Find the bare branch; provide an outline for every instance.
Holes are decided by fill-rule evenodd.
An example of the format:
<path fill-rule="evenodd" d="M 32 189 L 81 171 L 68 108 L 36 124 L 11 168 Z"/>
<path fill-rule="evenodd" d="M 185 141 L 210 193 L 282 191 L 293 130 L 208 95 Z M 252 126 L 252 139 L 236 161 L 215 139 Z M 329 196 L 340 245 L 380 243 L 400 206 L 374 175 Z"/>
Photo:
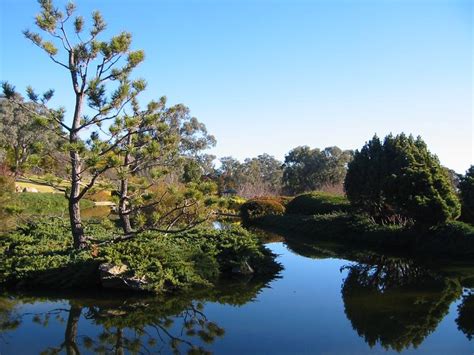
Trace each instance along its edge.
<path fill-rule="evenodd" d="M 51 55 L 49 56 L 52 61 L 61 66 L 67 69 L 68 70 L 70 70 L 70 68 L 65 64 L 55 59 L 54 56 Z"/>
<path fill-rule="evenodd" d="M 68 48 L 68 51 L 72 51 L 73 49 L 73 48 L 70 43 L 64 28 L 64 24 L 67 20 L 70 17 L 68 16 L 61 24 L 60 29 L 63 34 L 65 40 Z"/>

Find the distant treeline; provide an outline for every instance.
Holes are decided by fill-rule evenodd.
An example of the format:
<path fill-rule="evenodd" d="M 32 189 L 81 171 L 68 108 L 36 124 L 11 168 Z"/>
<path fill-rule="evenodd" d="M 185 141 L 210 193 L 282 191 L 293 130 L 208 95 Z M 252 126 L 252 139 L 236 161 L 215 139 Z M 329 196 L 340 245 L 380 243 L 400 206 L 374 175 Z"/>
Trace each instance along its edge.
<path fill-rule="evenodd" d="M 221 191 L 230 191 L 246 198 L 269 195 L 292 195 L 309 191 L 322 190 L 338 193 L 343 193 L 343 184 L 346 174 L 347 166 L 353 155 L 353 150 L 343 150 L 335 146 L 322 149 L 300 146 L 291 150 L 285 157 L 284 163 L 267 154 L 262 154 L 255 158 L 248 158 L 242 163 L 231 157 L 220 158 L 221 167 L 216 170 L 217 181 Z"/>

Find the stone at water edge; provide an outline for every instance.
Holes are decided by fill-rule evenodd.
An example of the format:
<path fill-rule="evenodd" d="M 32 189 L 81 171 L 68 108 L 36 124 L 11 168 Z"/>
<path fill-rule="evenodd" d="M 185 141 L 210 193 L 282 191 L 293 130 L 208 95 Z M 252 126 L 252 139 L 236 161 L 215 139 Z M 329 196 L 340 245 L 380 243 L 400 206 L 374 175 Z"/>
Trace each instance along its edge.
<path fill-rule="evenodd" d="M 99 265 L 99 276 L 102 287 L 110 289 L 120 289 L 124 290 L 145 291 L 145 288 L 147 285 L 145 278 L 141 278 L 137 277 L 133 274 L 133 271 L 129 270 L 128 266 L 123 264 L 121 265 L 115 265 L 108 263 L 104 263 Z"/>

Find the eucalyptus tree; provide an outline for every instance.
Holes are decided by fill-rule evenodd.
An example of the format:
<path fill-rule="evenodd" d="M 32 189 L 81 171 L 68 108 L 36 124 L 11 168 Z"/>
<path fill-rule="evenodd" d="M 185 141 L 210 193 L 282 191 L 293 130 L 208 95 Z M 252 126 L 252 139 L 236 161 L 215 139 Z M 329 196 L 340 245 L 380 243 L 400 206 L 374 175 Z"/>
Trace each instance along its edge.
<path fill-rule="evenodd" d="M 39 159 L 33 159 L 41 156 L 46 156 L 56 150 L 62 142 L 63 138 L 60 133 L 53 126 L 45 127 L 34 118 L 36 114 L 32 114 L 9 100 L 0 97 L 0 147 L 5 153 L 5 157 L 4 161 L 6 165 L 15 177 L 21 175 L 25 170 L 34 166 Z M 37 103 L 27 103 L 30 110 L 39 114 L 45 113 Z M 53 91 L 48 91 L 40 98 L 36 98 L 44 104 L 52 97 Z M 54 129 L 59 135 L 59 137 L 53 133 Z M 19 95 L 16 100 L 23 100 Z"/>
<path fill-rule="evenodd" d="M 234 189 L 240 196 L 247 197 L 251 197 L 267 195 L 275 195 L 280 193 L 281 189 L 282 173 L 283 175 L 282 163 L 269 154 L 264 153 L 254 158 L 248 158 L 242 163 L 231 157 L 224 157 L 220 159 L 221 165 L 219 172 L 219 181 L 221 186 L 221 190 Z"/>
<path fill-rule="evenodd" d="M 285 157 L 283 179 L 283 183 L 287 192 L 293 194 L 318 190 L 324 187 L 337 185 L 342 183 L 346 174 L 348 162 L 352 159 L 352 151 L 348 150 L 342 150 L 337 147 L 328 147 L 321 150 L 317 148 L 313 149 L 307 146 L 302 146 L 292 149 Z"/>
<path fill-rule="evenodd" d="M 107 26 L 99 11 L 92 12 L 92 24 L 87 32 L 85 28 L 85 21 L 83 17 L 74 15 L 75 7 L 74 3 L 68 3 L 63 11 L 57 8 L 51 0 L 38 0 L 41 10 L 34 21 L 42 34 L 28 30 L 24 31 L 25 37 L 38 47 L 71 78 L 71 94 L 74 99 L 74 109 L 70 118 L 65 120 L 65 109 L 49 110 L 47 114 L 41 115 L 41 119 L 59 125 L 67 135 L 65 147 L 69 154 L 68 164 L 70 169 L 69 186 L 65 192 L 68 200 L 70 219 L 74 248 L 83 249 L 87 244 L 81 219 L 79 202 L 94 185 L 99 177 L 118 163 L 112 153 L 116 145 L 120 144 L 121 140 L 116 140 L 115 136 L 107 139 L 114 144 L 100 145 L 103 149 L 99 152 L 95 152 L 93 160 L 87 158 L 88 150 L 83 139 L 84 132 L 93 127 L 100 129 L 105 123 L 118 117 L 129 103 L 146 87 L 145 80 L 130 80 L 130 73 L 145 59 L 143 50 L 131 51 L 132 37 L 130 33 L 122 32 L 106 41 L 99 39 Z M 15 99 L 15 93 L 10 85 L 4 85 L 4 95 L 28 111 L 28 106 Z M 32 102 L 38 97 L 33 91 L 29 89 L 28 96 Z M 122 140 L 127 140 L 127 134 L 121 136 Z"/>

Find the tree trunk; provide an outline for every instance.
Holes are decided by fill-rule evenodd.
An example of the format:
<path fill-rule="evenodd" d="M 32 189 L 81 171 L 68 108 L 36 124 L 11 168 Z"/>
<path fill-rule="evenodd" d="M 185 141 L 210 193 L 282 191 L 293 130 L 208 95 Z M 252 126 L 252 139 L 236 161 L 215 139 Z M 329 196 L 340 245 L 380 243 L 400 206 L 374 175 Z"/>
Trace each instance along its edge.
<path fill-rule="evenodd" d="M 127 172 L 121 179 L 120 191 L 119 210 L 119 214 L 122 224 L 122 228 L 125 234 L 130 234 L 132 231 L 130 220 L 130 215 L 128 210 L 129 206 L 128 187 L 129 180 L 128 179 L 128 170 L 130 169 L 131 157 L 130 153 L 127 151 L 124 158 L 124 168 Z M 131 133 L 127 139 L 127 147 L 131 149 L 132 142 L 132 138 Z"/>
<path fill-rule="evenodd" d="M 70 133 L 69 141 L 73 146 L 70 152 L 69 151 L 71 167 L 71 190 L 68 199 L 69 214 L 72 234 L 73 238 L 73 244 L 75 249 L 84 249 L 87 245 L 81 218 L 79 193 L 80 195 L 81 171 L 82 165 L 80 156 L 76 149 L 78 148 L 74 146 L 79 142 L 78 130 L 80 126 L 80 118 L 83 101 L 83 94 L 77 94 L 72 129 Z"/>
<path fill-rule="evenodd" d="M 132 229 L 130 221 L 130 215 L 128 209 L 128 205 L 127 201 L 128 197 L 128 178 L 122 178 L 121 181 L 120 191 L 119 210 L 119 214 L 121 221 L 124 234 L 128 234 L 132 232 Z"/>
<path fill-rule="evenodd" d="M 115 351 L 115 355 L 123 355 L 125 354 L 123 346 L 123 331 L 121 328 L 117 328 L 116 338 Z"/>
<path fill-rule="evenodd" d="M 14 174 L 13 175 L 15 179 L 20 175 L 20 159 L 19 148 L 15 148 L 14 151 L 15 151 L 14 155 L 15 157 L 15 161 L 13 171 Z"/>
<path fill-rule="evenodd" d="M 78 347 L 76 343 L 77 332 L 78 328 L 78 323 L 81 315 L 82 309 L 80 306 L 71 305 L 67 322 L 65 336 L 65 340 L 64 344 L 66 349 L 66 353 L 69 355 L 75 355 L 80 353 Z"/>
<path fill-rule="evenodd" d="M 87 247 L 87 238 L 85 237 L 84 230 L 82 225 L 79 201 L 72 197 L 72 193 L 68 201 L 69 213 L 71 228 L 73 239 L 73 245 L 75 249 L 83 249 Z"/>

